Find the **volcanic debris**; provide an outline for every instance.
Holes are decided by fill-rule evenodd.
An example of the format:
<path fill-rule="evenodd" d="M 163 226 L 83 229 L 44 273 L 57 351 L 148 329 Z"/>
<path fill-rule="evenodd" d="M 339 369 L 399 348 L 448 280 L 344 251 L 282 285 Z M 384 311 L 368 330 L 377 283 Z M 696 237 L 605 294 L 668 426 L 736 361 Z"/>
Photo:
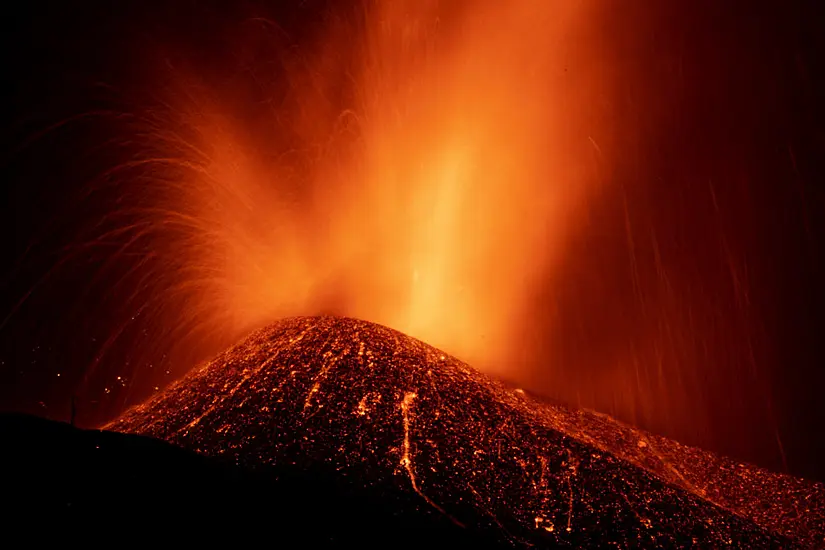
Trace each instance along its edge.
<path fill-rule="evenodd" d="M 399 514 L 430 515 L 509 547 L 682 547 L 686 546 L 759 548 L 813 545 L 821 534 L 823 487 L 802 482 L 794 489 L 807 494 L 809 513 L 782 514 L 763 505 L 757 513 L 748 503 L 773 499 L 782 502 L 783 494 L 769 495 L 771 487 L 790 490 L 790 479 L 743 466 L 727 470 L 728 489 L 709 490 L 703 474 L 729 464 L 708 454 L 647 434 L 599 414 L 539 402 L 502 385 L 443 352 L 387 327 L 347 317 L 289 318 L 257 332 L 110 424 L 108 429 L 150 436 L 260 472 L 294 470 L 326 472 L 353 489 L 376 492 Z M 767 488 L 753 481 L 767 479 Z"/>

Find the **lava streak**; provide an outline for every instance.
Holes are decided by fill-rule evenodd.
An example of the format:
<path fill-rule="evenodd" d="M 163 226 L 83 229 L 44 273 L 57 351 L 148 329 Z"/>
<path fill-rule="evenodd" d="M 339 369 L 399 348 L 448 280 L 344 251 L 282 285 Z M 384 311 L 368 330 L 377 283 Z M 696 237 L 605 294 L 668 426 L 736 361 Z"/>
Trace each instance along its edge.
<path fill-rule="evenodd" d="M 327 16 L 313 39 L 294 44 L 271 22 L 257 17 L 227 25 L 223 36 L 230 54 L 199 62 L 195 55 L 165 55 L 163 69 L 153 74 L 155 107 L 129 114 L 130 147 L 140 149 L 135 158 L 106 176 L 125 188 L 119 200 L 124 208 L 110 215 L 101 239 L 121 241 L 120 258 L 139 258 L 128 272 L 143 290 L 136 302 L 159 335 L 155 341 L 203 355 L 274 319 L 295 314 L 335 313 L 373 320 L 402 330 L 482 366 L 498 364 L 511 347 L 531 288 L 555 269 L 583 204 L 595 187 L 594 140 L 606 126 L 602 98 L 610 87 L 593 2 L 481 2 L 449 4 L 419 0 L 365 2 L 356 9 Z"/>
<path fill-rule="evenodd" d="M 399 514 L 443 516 L 508 548 L 607 547 L 659 548 L 688 546 L 754 548 L 822 546 L 825 487 L 730 461 L 627 426 L 603 415 L 538 402 L 506 387 L 434 347 L 385 327 L 351 318 L 288 318 L 255 333 L 107 426 L 111 429 L 161 438 L 177 445 L 279 477 L 287 466 L 328 475 L 360 491 L 377 490 L 386 506 Z"/>
<path fill-rule="evenodd" d="M 400 462 L 401 466 L 405 469 L 409 476 L 412 488 L 419 495 L 431 506 L 443 514 L 447 514 L 441 507 L 426 496 L 419 487 L 414 469 L 414 462 L 412 456 L 410 431 L 411 431 L 410 409 L 414 400 L 418 395 L 414 393 L 406 393 L 400 405 L 402 414 L 404 433 L 404 438 L 402 448 L 402 457 Z M 453 520 L 456 524 L 463 527 L 463 524 L 454 519 Z"/>

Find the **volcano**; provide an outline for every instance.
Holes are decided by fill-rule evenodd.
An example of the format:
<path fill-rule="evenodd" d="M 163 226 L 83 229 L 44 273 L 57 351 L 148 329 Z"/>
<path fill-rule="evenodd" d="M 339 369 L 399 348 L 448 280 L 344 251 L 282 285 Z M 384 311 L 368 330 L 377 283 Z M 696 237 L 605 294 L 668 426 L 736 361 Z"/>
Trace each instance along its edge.
<path fill-rule="evenodd" d="M 484 375 L 438 349 L 384 326 L 349 318 L 313 317 L 286 319 L 257 332 L 107 426 L 111 430 L 158 438 L 174 445 L 264 474 L 295 470 L 332 476 L 343 486 L 380 495 L 391 514 L 433 517 L 507 547 L 639 547 L 728 546 L 754 548 L 807 546 L 822 543 L 823 486 L 743 465 L 646 433 L 599 414 L 540 401 Z M 338 529 L 328 532 L 330 542 L 340 541 L 347 535 Z"/>

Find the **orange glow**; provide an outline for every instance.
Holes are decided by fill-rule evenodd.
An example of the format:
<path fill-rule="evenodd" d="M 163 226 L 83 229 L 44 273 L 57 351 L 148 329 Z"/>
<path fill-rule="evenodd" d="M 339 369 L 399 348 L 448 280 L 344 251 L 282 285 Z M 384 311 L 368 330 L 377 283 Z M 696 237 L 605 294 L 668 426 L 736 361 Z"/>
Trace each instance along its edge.
<path fill-rule="evenodd" d="M 345 213 L 333 217 L 332 257 L 348 291 L 346 314 L 381 322 L 474 361 L 486 363 L 506 347 L 525 298 L 524 291 L 557 259 L 565 231 L 592 181 L 574 172 L 580 164 L 568 127 L 580 127 L 587 116 L 587 97 L 600 83 L 588 70 L 578 77 L 566 77 L 565 64 L 586 65 L 575 38 L 586 22 L 587 8 L 583 4 L 522 2 L 504 7 L 489 2 L 463 14 L 455 29 L 432 53 L 419 50 L 433 32 L 435 18 L 421 3 L 382 4 L 372 16 L 384 25 L 370 24 L 359 89 L 362 94 L 363 169 L 355 176 L 361 187 L 346 182 L 332 195 L 330 203 L 340 205 L 343 190 Z M 406 17 L 413 5 L 418 12 Z M 581 94 L 574 104 L 571 93 Z"/>
<path fill-rule="evenodd" d="M 282 48 L 270 23 L 260 20 L 246 21 L 232 50 L 241 59 L 238 78 L 210 79 L 195 68 L 178 65 L 166 73 L 165 109 L 144 113 L 139 121 L 147 149 L 142 171 L 136 232 L 150 237 L 164 291 L 153 305 L 178 347 L 215 350 L 247 332 L 283 316 L 334 313 L 385 324 L 439 347 L 479 367 L 495 370 L 517 345 L 532 288 L 551 279 L 585 204 L 597 189 L 598 137 L 608 130 L 604 106 L 611 84 L 599 38 L 595 2 L 474 2 L 467 10 L 430 0 L 367 2 L 356 18 L 330 17 L 314 47 Z M 268 83 L 288 81 L 287 92 L 266 90 Z"/>

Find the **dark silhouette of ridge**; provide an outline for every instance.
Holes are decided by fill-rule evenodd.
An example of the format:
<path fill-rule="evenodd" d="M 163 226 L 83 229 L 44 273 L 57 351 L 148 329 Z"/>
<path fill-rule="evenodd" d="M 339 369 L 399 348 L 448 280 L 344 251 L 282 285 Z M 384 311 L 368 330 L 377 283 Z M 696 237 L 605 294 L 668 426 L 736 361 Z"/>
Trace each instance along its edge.
<path fill-rule="evenodd" d="M 160 540 L 172 536 L 189 542 L 227 540 L 252 544 L 259 536 L 281 542 L 286 547 L 334 547 L 354 544 L 378 547 L 393 541 L 392 545 L 405 547 L 444 542 L 456 546 L 486 547 L 486 541 L 440 517 L 399 514 L 379 491 L 347 489 L 335 476 L 318 469 L 283 467 L 264 474 L 217 460 L 147 437 L 97 430 L 80 430 L 67 424 L 25 415 L 0 414 L 0 438 L 2 442 L 3 510 L 0 520 L 5 536 L 20 534 L 30 537 L 33 524 L 50 526 L 49 531 L 36 533 L 48 537 L 63 537 L 68 533 L 56 528 L 68 526 L 93 540 L 104 534 Z"/>

